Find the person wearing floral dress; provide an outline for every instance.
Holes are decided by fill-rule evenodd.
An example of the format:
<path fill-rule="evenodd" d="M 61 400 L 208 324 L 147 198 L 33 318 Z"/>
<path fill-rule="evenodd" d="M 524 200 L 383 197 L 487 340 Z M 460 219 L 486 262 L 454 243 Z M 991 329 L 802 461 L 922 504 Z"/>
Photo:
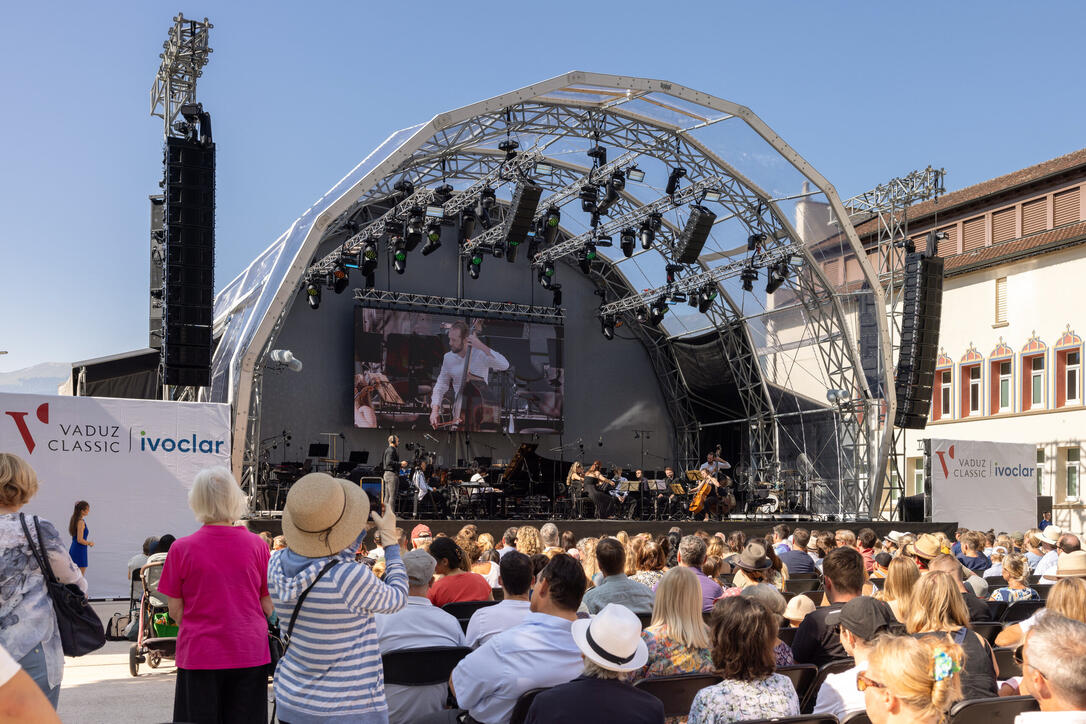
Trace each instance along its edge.
<path fill-rule="evenodd" d="M 636 571 L 630 576 L 631 580 L 641 583 L 655 590 L 665 573 L 666 563 L 666 557 L 660 545 L 654 541 L 650 540 L 644 542 L 637 554 L 635 563 Z"/>
<path fill-rule="evenodd" d="M 699 580 L 690 568 L 676 567 L 663 574 L 657 586 L 651 624 L 641 633 L 649 652 L 646 665 L 629 676 L 630 680 L 694 673 L 714 673 L 714 667 L 709 648 L 709 633 L 702 616 L 702 596 Z M 687 720 L 685 716 L 667 718 L 667 724 L 681 724 Z"/>
<path fill-rule="evenodd" d="M 711 653 L 716 672 L 725 677 L 721 683 L 704 688 L 695 695 L 688 718 L 689 724 L 714 724 L 800 715 L 799 701 L 794 687 L 786 676 L 774 673 L 775 665 L 773 648 L 778 628 L 777 617 L 759 601 L 750 597 L 736 596 L 720 600 L 714 610 Z"/>
<path fill-rule="evenodd" d="M 1011 553 L 1005 557 L 1002 564 L 1002 576 L 1008 585 L 992 592 L 988 600 L 995 601 L 1013 602 L 1031 600 L 1040 600 L 1040 596 L 1036 590 L 1028 586 L 1030 569 L 1023 555 Z"/>

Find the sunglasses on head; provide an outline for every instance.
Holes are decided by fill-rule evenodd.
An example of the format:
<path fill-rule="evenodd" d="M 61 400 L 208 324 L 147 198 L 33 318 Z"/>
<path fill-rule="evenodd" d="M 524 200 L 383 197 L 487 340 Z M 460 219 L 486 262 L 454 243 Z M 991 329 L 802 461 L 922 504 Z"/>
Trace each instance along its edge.
<path fill-rule="evenodd" d="M 862 692 L 869 688 L 886 688 L 885 684 L 876 681 L 867 676 L 865 672 L 857 672 L 857 690 Z"/>

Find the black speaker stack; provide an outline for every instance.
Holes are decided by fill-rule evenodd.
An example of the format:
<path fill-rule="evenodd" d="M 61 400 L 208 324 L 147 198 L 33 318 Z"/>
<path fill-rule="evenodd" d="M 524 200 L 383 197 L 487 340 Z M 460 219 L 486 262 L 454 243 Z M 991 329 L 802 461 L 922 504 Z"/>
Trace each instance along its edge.
<path fill-rule="evenodd" d="M 208 131 L 198 137 L 193 133 L 183 137 L 166 138 L 164 198 L 164 237 L 162 347 L 163 380 L 165 385 L 192 386 L 210 385 L 214 283 L 215 157 L 215 146 Z"/>
<path fill-rule="evenodd" d="M 933 397 L 934 373 L 937 355 L 944 273 L 943 258 L 915 252 L 906 255 L 904 275 L 902 329 L 898 363 L 895 378 L 897 405 L 894 426 L 909 429 L 925 429 Z"/>
<path fill-rule="evenodd" d="M 692 204 L 689 208 L 689 216 L 686 225 L 677 238 L 677 252 L 676 261 L 683 264 L 691 264 L 696 263 L 712 229 L 716 216 L 711 210 L 699 204 Z"/>

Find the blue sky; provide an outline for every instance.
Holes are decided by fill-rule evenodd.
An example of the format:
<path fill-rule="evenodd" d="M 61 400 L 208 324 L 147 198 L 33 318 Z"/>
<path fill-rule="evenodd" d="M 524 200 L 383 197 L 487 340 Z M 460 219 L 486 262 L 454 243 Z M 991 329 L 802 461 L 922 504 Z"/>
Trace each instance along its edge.
<path fill-rule="evenodd" d="M 0 309 L 0 372 L 48 361 L 72 361 L 139 348 L 146 345 L 148 268 L 148 201 L 161 175 L 161 120 L 149 116 L 148 93 L 166 32 L 179 5 L 188 17 L 211 17 L 213 55 L 199 86 L 199 98 L 211 113 L 218 150 L 217 287 L 227 282 L 390 132 L 447 110 L 574 69 L 664 78 L 749 106 L 847 196 L 929 162 L 948 169 L 947 188 L 958 188 L 1081 148 L 1085 97 L 1081 90 L 1081 35 L 1086 7 L 1078 2 L 634 2 L 374 3 L 141 2 L 21 3 L 7 7 L 0 31 Z"/>

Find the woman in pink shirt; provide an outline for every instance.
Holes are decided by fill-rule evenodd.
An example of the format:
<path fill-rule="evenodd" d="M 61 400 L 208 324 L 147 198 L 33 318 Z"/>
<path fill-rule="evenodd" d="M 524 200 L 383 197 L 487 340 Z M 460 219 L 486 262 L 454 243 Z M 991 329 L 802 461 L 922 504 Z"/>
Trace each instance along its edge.
<path fill-rule="evenodd" d="M 202 527 L 193 534 L 176 540 L 170 549 L 158 587 L 167 598 L 170 615 L 180 626 L 176 652 L 177 673 L 173 720 L 203 724 L 265 724 L 267 720 L 267 665 L 270 661 L 266 618 L 274 611 L 267 585 L 269 548 L 259 536 L 233 524 L 245 511 L 245 498 L 229 470 L 221 467 L 200 471 L 189 494 L 189 503 Z"/>

